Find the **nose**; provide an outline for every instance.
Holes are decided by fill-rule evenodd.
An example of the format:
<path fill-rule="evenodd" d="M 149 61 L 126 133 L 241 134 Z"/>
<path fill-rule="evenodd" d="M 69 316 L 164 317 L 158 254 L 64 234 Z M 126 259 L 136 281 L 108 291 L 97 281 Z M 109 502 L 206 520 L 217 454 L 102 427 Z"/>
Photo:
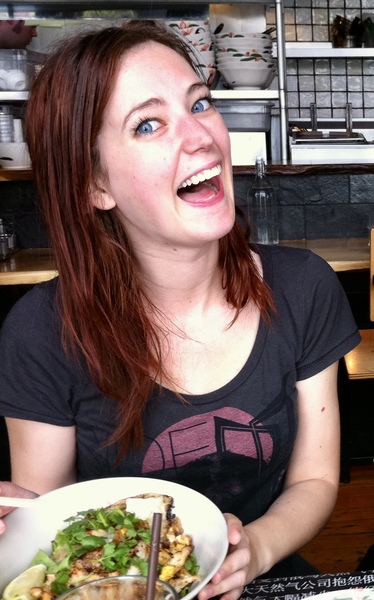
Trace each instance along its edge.
<path fill-rule="evenodd" d="M 199 117 L 191 114 L 181 118 L 178 128 L 178 133 L 183 141 L 183 149 L 188 153 L 192 153 L 201 150 L 208 150 L 214 144 L 214 139 L 208 123 L 204 123 L 199 120 Z"/>
<path fill-rule="evenodd" d="M 37 27 L 38 26 L 31 26 L 31 33 L 32 37 L 36 37 L 38 36 Z"/>

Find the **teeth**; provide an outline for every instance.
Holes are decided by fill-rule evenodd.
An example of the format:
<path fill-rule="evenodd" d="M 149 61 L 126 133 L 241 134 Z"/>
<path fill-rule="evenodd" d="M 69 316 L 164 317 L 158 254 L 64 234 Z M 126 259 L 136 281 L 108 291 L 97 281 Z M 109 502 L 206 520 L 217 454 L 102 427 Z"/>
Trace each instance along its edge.
<path fill-rule="evenodd" d="M 182 183 L 181 188 L 185 188 L 192 185 L 196 185 L 201 182 L 208 180 L 220 174 L 222 170 L 221 165 L 217 165 L 211 169 L 207 169 L 193 176 Z"/>

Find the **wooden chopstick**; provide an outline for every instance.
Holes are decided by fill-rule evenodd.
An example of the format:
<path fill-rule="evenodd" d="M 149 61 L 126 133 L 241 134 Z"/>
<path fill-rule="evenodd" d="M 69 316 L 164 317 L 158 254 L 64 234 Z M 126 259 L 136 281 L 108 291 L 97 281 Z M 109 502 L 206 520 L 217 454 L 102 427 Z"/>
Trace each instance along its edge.
<path fill-rule="evenodd" d="M 8 497 L 0 496 L 0 506 L 10 507 L 23 508 L 35 508 L 36 504 L 44 501 L 37 497 L 33 499 L 25 498 Z"/>

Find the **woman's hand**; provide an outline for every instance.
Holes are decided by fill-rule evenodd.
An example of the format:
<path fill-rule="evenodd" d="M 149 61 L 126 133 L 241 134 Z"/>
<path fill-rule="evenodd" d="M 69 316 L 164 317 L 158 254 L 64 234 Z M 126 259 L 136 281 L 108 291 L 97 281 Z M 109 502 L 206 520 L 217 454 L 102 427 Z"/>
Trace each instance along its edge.
<path fill-rule="evenodd" d="M 9 482 L 0 482 L 0 496 L 10 497 L 25 498 L 35 498 L 39 495 L 36 493 L 21 487 L 13 483 Z M 0 534 L 4 533 L 6 527 L 5 522 L 2 518 L 7 514 L 11 512 L 15 508 L 0 506 Z"/>
<path fill-rule="evenodd" d="M 228 530 L 229 550 L 226 558 L 220 568 L 210 581 L 198 595 L 199 600 L 206 600 L 214 596 L 223 595 L 221 600 L 237 600 L 240 596 L 245 585 L 259 574 L 256 570 L 255 552 L 251 552 L 250 543 L 247 533 L 240 520 L 232 514 L 225 514 Z"/>

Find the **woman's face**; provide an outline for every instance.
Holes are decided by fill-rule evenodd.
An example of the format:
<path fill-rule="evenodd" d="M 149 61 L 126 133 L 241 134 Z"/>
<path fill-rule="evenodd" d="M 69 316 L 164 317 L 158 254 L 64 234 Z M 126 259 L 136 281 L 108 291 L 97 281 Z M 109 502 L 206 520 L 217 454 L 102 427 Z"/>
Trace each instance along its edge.
<path fill-rule="evenodd" d="M 144 251 L 197 247 L 222 237 L 231 229 L 234 221 L 234 203 L 229 136 L 224 121 L 209 99 L 209 89 L 184 59 L 170 48 L 151 41 L 134 49 L 123 58 L 115 88 L 107 107 L 98 141 L 102 170 L 107 175 L 101 183 L 103 190 L 93 201 L 100 208 L 109 209 L 116 206 L 130 238 L 136 249 Z"/>

